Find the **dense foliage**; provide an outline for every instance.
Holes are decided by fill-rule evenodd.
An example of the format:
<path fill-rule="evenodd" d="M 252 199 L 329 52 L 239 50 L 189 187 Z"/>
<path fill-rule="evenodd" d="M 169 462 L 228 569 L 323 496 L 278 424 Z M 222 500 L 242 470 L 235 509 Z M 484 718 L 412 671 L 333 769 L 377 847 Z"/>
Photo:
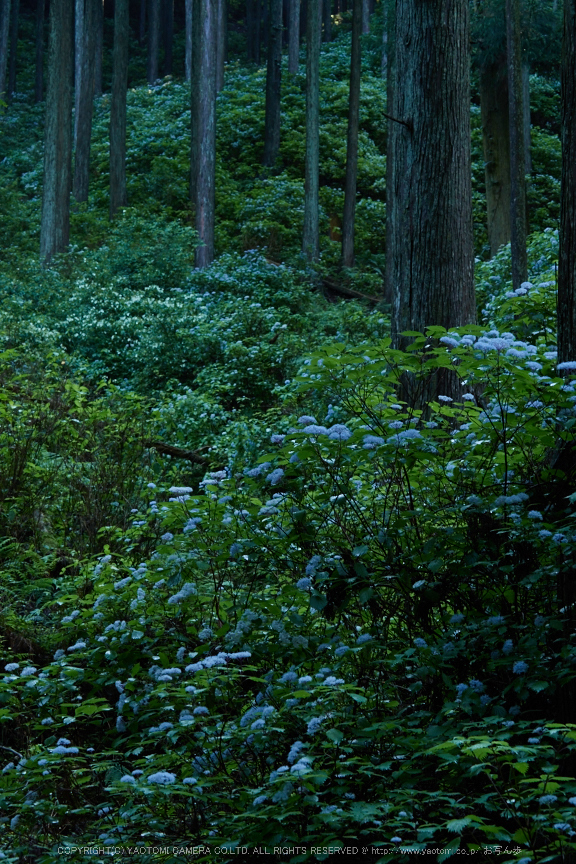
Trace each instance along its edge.
<path fill-rule="evenodd" d="M 6 862 L 59 862 L 62 846 L 227 847 L 220 861 L 233 861 L 242 846 L 380 846 L 370 860 L 406 861 L 429 849 L 439 862 L 461 851 L 496 856 L 503 862 L 570 861 L 576 853 L 576 680 L 573 603 L 575 493 L 573 483 L 576 364 L 556 366 L 555 306 L 559 194 L 558 85 L 533 74 L 530 281 L 511 291 L 509 248 L 486 260 L 480 116 L 472 104 L 479 325 L 448 333 L 434 327 L 403 353 L 390 347 L 387 306 L 379 300 L 384 262 L 385 92 L 376 55 L 381 33 L 370 34 L 362 94 L 357 232 L 358 268 L 339 272 L 338 214 L 342 211 L 349 49 L 346 33 L 322 49 L 322 263 L 313 271 L 300 258 L 304 152 L 302 75 L 284 81 L 281 163 L 277 173 L 261 170 L 265 72 L 231 62 L 218 104 L 218 258 L 208 270 L 194 271 L 187 182 L 189 90 L 175 79 L 129 91 L 129 208 L 110 226 L 107 217 L 107 96 L 96 102 L 90 201 L 72 213 L 74 247 L 46 268 L 37 263 L 43 110 L 21 98 L 2 119 L 0 317 L 0 654 L 0 852 Z M 429 380 L 458 378 L 461 395 L 422 402 Z M 339 300 L 328 289 L 335 277 L 376 301 Z M 96 862 L 106 857 L 75 851 L 66 860 Z M 307 852 L 290 860 L 325 860 L 328 854 Z"/>

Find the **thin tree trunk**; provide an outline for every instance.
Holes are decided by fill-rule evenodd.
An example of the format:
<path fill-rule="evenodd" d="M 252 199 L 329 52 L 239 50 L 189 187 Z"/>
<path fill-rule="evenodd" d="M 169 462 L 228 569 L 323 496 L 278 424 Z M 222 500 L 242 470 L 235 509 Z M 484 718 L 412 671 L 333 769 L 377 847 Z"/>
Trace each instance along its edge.
<path fill-rule="evenodd" d="M 531 151 L 531 120 L 530 97 L 530 65 L 525 61 L 522 66 L 523 100 L 524 139 L 525 153 L 525 171 L 526 175 L 530 175 L 532 170 Z"/>
<path fill-rule="evenodd" d="M 225 65 L 227 49 L 227 5 L 226 0 L 217 0 L 218 4 L 217 50 L 217 67 L 216 71 L 217 77 L 216 85 L 218 93 L 222 88 L 224 84 Z"/>
<path fill-rule="evenodd" d="M 321 32 L 321 0 L 307 0 L 306 67 L 306 141 L 305 164 L 305 185 L 303 251 L 310 261 L 317 261 L 319 257 L 319 67 Z"/>
<path fill-rule="evenodd" d="M 322 11 L 323 23 L 322 42 L 330 42 L 332 38 L 332 0 L 322 0 Z"/>
<path fill-rule="evenodd" d="M 487 231 L 491 258 L 495 255 L 502 246 L 510 242 L 511 232 L 510 218 L 511 214 L 509 113 L 508 85 L 505 58 L 501 58 L 483 67 L 480 71 L 480 96 L 483 140 L 487 214 Z"/>
<path fill-rule="evenodd" d="M 9 64 L 8 87 L 8 100 L 10 102 L 16 90 L 17 54 L 19 14 L 19 0 L 12 0 L 12 5 L 10 19 L 10 49 Z"/>
<path fill-rule="evenodd" d="M 8 55 L 10 22 L 10 14 L 11 0 L 0 0 L 0 100 L 6 101 L 6 81 L 8 65 Z"/>
<path fill-rule="evenodd" d="M 263 165 L 269 167 L 273 167 L 277 159 L 280 145 L 281 100 L 281 70 L 282 48 L 282 0 L 271 0 L 266 83 L 265 130 Z"/>
<path fill-rule="evenodd" d="M 288 70 L 289 74 L 294 75 L 298 74 L 299 60 L 300 20 L 300 0 L 289 0 L 289 17 L 288 40 Z"/>
<path fill-rule="evenodd" d="M 173 67 L 173 40 L 174 18 L 174 9 L 173 0 L 164 0 L 163 10 L 164 12 L 164 25 L 163 29 L 164 45 L 164 75 L 172 75 Z"/>
<path fill-rule="evenodd" d="M 382 34 L 381 57 L 381 77 L 386 79 L 388 72 L 388 0 L 381 0 L 382 6 Z"/>
<path fill-rule="evenodd" d="M 84 49 L 85 25 L 84 21 L 86 0 L 75 0 L 74 29 L 74 147 L 76 146 L 78 127 L 79 109 L 81 94 L 81 78 Z"/>
<path fill-rule="evenodd" d="M 394 101 L 395 67 L 395 32 L 396 12 L 394 0 L 389 0 L 386 23 L 387 35 L 387 67 L 386 90 L 386 111 L 388 115 L 387 121 L 386 166 L 386 250 L 384 284 L 383 288 L 385 301 L 391 306 L 394 298 L 394 287 L 391 248 L 391 240 L 387 239 L 392 230 L 390 213 L 392 192 L 394 181 L 394 174 L 393 121 L 390 117 Z"/>
<path fill-rule="evenodd" d="M 80 42 L 80 62 L 76 64 L 78 78 L 76 82 L 75 154 L 73 189 L 73 195 L 77 202 L 83 202 L 88 200 L 90 153 L 94 92 L 95 41 L 98 11 L 101 0 L 85 0 L 83 23 L 83 29 Z"/>
<path fill-rule="evenodd" d="M 74 63 L 73 4 L 68 0 L 50 0 L 50 15 L 49 66 L 46 108 L 43 191 L 40 239 L 40 256 L 47 263 L 54 254 L 65 250 L 69 241 L 69 218 L 71 174 L 72 128 L 71 118 L 72 108 L 72 83 Z"/>
<path fill-rule="evenodd" d="M 43 69 L 44 47 L 44 28 L 45 6 L 45 0 L 37 0 L 36 11 L 35 71 L 35 102 L 38 103 L 43 100 Z"/>
<path fill-rule="evenodd" d="M 193 12 L 192 97 L 191 109 L 192 127 L 191 189 L 195 212 L 195 225 L 201 244 L 196 251 L 196 267 L 203 268 L 210 264 L 214 256 L 215 176 L 216 112 L 216 59 L 217 37 L 217 0 L 195 0 Z"/>
<path fill-rule="evenodd" d="M 348 119 L 345 189 L 345 194 L 342 227 L 342 262 L 344 267 L 352 267 L 354 263 L 354 226 L 358 161 L 358 144 L 361 68 L 361 46 L 360 42 L 362 27 L 362 14 L 363 0 L 354 0 L 353 12 Z"/>
<path fill-rule="evenodd" d="M 159 70 L 159 54 L 160 32 L 160 0 L 149 0 L 148 46 L 147 65 L 147 80 L 150 85 L 154 84 L 158 78 Z"/>
<path fill-rule="evenodd" d="M 187 82 L 191 82 L 192 59 L 192 43 L 193 39 L 192 34 L 192 0 L 185 0 L 185 79 Z"/>
<path fill-rule="evenodd" d="M 144 44 L 146 36 L 146 20 L 147 0 L 140 0 L 139 30 L 139 44 L 142 45 Z"/>
<path fill-rule="evenodd" d="M 561 124 L 562 152 L 560 239 L 558 278 L 557 327 L 558 333 L 558 358 L 560 362 L 576 361 L 576 0 L 565 0 L 562 69 L 562 120 Z"/>
<path fill-rule="evenodd" d="M 129 0 L 115 0 L 112 87 L 111 95 L 110 120 L 110 220 L 114 217 L 118 208 L 127 205 L 126 164 L 126 113 L 129 51 Z"/>
<path fill-rule="evenodd" d="M 103 53 L 103 39 L 104 11 L 103 0 L 99 0 L 97 8 L 95 43 L 94 80 L 94 96 L 98 98 L 102 96 L 103 90 L 103 73 L 102 69 Z"/>
<path fill-rule="evenodd" d="M 522 73 L 520 8 L 519 0 L 506 0 L 506 23 L 507 45 L 509 107 L 509 122 L 511 193 L 510 205 L 512 277 L 513 288 L 517 289 L 527 279 L 526 220 L 525 149 Z"/>
<path fill-rule="evenodd" d="M 369 0 L 363 0 L 362 5 L 362 33 L 367 35 L 370 31 L 370 9 Z"/>
<path fill-rule="evenodd" d="M 469 49 L 469 0 L 438 0 L 434 3 L 423 3 L 418 0 L 399 0 L 396 6 L 393 104 L 389 108 L 393 175 L 387 189 L 387 219 L 388 293 L 393 297 L 392 336 L 395 347 L 403 347 L 410 338 L 401 335 L 404 330 L 423 331 L 432 324 L 450 328 L 475 321 L 472 220 L 470 136 Z"/>

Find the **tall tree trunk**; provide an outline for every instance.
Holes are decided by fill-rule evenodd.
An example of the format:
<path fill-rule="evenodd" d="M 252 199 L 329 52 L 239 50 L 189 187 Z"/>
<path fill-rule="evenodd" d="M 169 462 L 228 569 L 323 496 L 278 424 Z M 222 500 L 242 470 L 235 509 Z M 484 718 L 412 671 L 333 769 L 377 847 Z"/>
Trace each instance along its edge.
<path fill-rule="evenodd" d="M 369 0 L 363 0 L 362 5 L 362 33 L 367 35 L 370 31 L 370 9 Z"/>
<path fill-rule="evenodd" d="M 388 0 L 381 0 L 382 12 L 382 34 L 381 57 L 381 65 L 380 70 L 382 78 L 386 78 L 388 73 Z"/>
<path fill-rule="evenodd" d="M 85 25 L 84 20 L 86 0 L 75 0 L 74 27 L 74 86 L 75 90 L 74 94 L 75 98 L 74 102 L 75 112 L 74 139 L 76 137 L 76 130 L 80 88 L 79 84 L 81 77 L 81 71 L 84 46 Z"/>
<path fill-rule="evenodd" d="M 517 289 L 527 279 L 526 220 L 525 148 L 522 73 L 520 6 L 519 0 L 506 0 L 506 21 L 509 109 L 510 166 L 511 186 L 510 206 L 512 277 L 513 288 Z"/>
<path fill-rule="evenodd" d="M 103 38 L 104 16 L 104 9 L 103 0 L 99 1 L 97 8 L 96 28 L 95 39 L 94 82 L 94 97 L 101 97 L 103 92 L 103 72 L 102 68 L 103 56 Z"/>
<path fill-rule="evenodd" d="M 85 0 L 84 6 L 83 25 L 80 42 L 80 62 L 76 64 L 78 77 L 76 83 L 75 154 L 73 189 L 74 198 L 78 202 L 83 202 L 88 200 L 90 151 L 94 93 L 95 44 L 98 14 L 98 8 L 102 0 Z"/>
<path fill-rule="evenodd" d="M 12 0 L 12 5 L 10 17 L 10 49 L 9 64 L 8 87 L 8 101 L 11 101 L 13 95 L 16 91 L 17 54 L 19 14 L 19 0 Z"/>
<path fill-rule="evenodd" d="M 356 196 L 358 160 L 358 144 L 361 68 L 361 46 L 362 16 L 363 0 L 354 0 L 353 11 L 351 54 L 347 140 L 345 194 L 342 227 L 342 264 L 346 267 L 352 267 L 354 263 L 354 227 Z"/>
<path fill-rule="evenodd" d="M 158 78 L 159 70 L 160 19 L 160 0 L 149 0 L 148 44 L 147 65 L 147 80 L 150 85 L 154 84 Z"/>
<path fill-rule="evenodd" d="M 522 63 L 523 102 L 523 107 L 525 159 L 525 171 L 526 175 L 530 175 L 532 170 L 531 149 L 531 119 L 530 96 L 530 67 L 528 61 Z"/>
<path fill-rule="evenodd" d="M 9 35 L 10 27 L 10 14 L 11 0 L 0 0 L 0 100 L 6 101 L 6 90 L 8 63 Z"/>
<path fill-rule="evenodd" d="M 394 0 L 388 0 L 386 25 L 387 33 L 387 67 L 386 90 L 387 131 L 386 154 L 386 250 L 384 284 L 383 288 L 385 301 L 392 306 L 394 298 L 394 287 L 391 248 L 389 235 L 392 230 L 391 223 L 391 200 L 394 181 L 394 164 L 393 129 L 394 121 L 390 113 L 393 109 L 394 101 L 395 69 L 395 33 L 396 11 Z"/>
<path fill-rule="evenodd" d="M 139 44 L 142 45 L 144 44 L 146 36 L 146 18 L 147 4 L 148 0 L 140 0 L 139 30 Z"/>
<path fill-rule="evenodd" d="M 306 65 L 306 141 L 305 164 L 305 185 L 303 251 L 310 261 L 317 261 L 319 257 L 319 68 L 321 33 L 321 0 L 307 0 Z"/>
<path fill-rule="evenodd" d="M 495 61 L 482 67 L 480 71 L 480 94 L 485 174 L 487 217 L 487 231 L 491 258 L 495 255 L 502 246 L 510 242 L 511 232 L 511 213 L 509 111 L 508 84 L 505 58 L 501 57 Z"/>
<path fill-rule="evenodd" d="M 261 59 L 261 48 L 263 23 L 262 6 L 267 0 L 255 0 L 254 36 L 254 62 L 258 65 L 260 65 Z"/>
<path fill-rule="evenodd" d="M 43 100 L 43 71 L 44 49 L 44 28 L 45 6 L 45 0 L 37 0 L 36 11 L 36 28 L 35 51 L 35 102 L 38 103 Z"/>
<path fill-rule="evenodd" d="M 332 0 L 322 0 L 322 17 L 323 21 L 322 38 L 322 42 L 330 42 L 332 38 Z"/>
<path fill-rule="evenodd" d="M 191 111 L 192 133 L 191 164 L 191 190 L 195 211 L 195 225 L 201 244 L 196 251 L 196 267 L 203 268 L 210 264 L 214 256 L 215 178 L 216 122 L 216 69 L 218 0 L 195 0 L 193 12 L 192 94 Z"/>
<path fill-rule="evenodd" d="M 173 40 L 174 18 L 174 0 L 164 0 L 163 8 L 164 16 L 163 28 L 164 48 L 164 75 L 172 75 L 173 67 Z"/>
<path fill-rule="evenodd" d="M 192 33 L 193 29 L 192 20 L 192 16 L 193 0 L 185 0 L 185 80 L 189 82 L 191 81 L 192 60 L 192 47 L 193 37 Z"/>
<path fill-rule="evenodd" d="M 557 327 L 558 333 L 558 358 L 560 362 L 576 361 L 576 0 L 565 0 L 562 69 L 562 120 L 561 124 L 562 152 L 560 239 L 558 278 Z"/>
<path fill-rule="evenodd" d="M 71 121 L 72 105 L 72 83 L 74 62 L 73 6 L 70 0 L 50 0 L 50 28 L 48 81 L 46 107 L 43 190 L 40 241 L 40 256 L 47 263 L 54 254 L 65 250 L 69 241 L 69 217 L 71 177 L 72 125 Z"/>
<path fill-rule="evenodd" d="M 403 347 L 408 337 L 400 336 L 406 330 L 423 331 L 433 324 L 449 328 L 473 322 L 475 318 L 471 184 L 469 64 L 469 0 L 438 0 L 434 4 L 417 0 L 399 0 L 396 7 L 395 78 L 390 128 L 393 176 L 387 190 L 387 221 L 388 291 L 393 298 L 392 325 L 393 345 Z"/>
<path fill-rule="evenodd" d="M 110 118 L 110 217 L 112 220 L 119 207 L 127 206 L 126 163 L 126 112 L 129 50 L 129 0 L 115 0 L 112 87 L 111 95 Z"/>
<path fill-rule="evenodd" d="M 281 97 L 282 24 L 282 0 L 271 0 L 267 64 L 266 88 L 265 123 L 265 133 L 263 165 L 269 167 L 273 167 L 277 159 L 280 145 Z"/>
<path fill-rule="evenodd" d="M 217 92 L 221 90 L 224 84 L 225 65 L 227 50 L 227 5 L 226 0 L 218 0 L 218 16 L 217 39 L 217 67 L 216 72 L 217 78 L 216 82 Z"/>
<path fill-rule="evenodd" d="M 297 75 L 299 64 L 300 17 L 300 0 L 289 0 L 289 16 L 288 39 L 288 72 L 292 75 Z"/>

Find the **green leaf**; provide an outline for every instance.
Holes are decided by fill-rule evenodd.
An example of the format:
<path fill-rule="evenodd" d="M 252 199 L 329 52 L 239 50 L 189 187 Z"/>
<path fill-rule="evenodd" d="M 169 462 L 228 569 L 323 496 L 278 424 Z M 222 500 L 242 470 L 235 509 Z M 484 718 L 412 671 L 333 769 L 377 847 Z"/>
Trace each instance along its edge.
<path fill-rule="evenodd" d="M 342 741 L 344 736 L 342 732 L 334 728 L 332 728 L 326 732 L 326 736 L 335 743 L 338 744 Z"/>

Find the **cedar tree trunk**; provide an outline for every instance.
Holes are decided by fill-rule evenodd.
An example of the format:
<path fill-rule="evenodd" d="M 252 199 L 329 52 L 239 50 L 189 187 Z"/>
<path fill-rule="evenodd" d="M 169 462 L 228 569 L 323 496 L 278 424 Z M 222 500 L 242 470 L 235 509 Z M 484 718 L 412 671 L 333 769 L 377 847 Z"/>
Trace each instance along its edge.
<path fill-rule="evenodd" d="M 172 75 L 173 67 L 173 40 L 174 18 L 174 0 L 164 0 L 163 10 L 164 14 L 163 38 L 164 40 L 164 76 Z"/>
<path fill-rule="evenodd" d="M 50 0 L 50 26 L 48 82 L 46 104 L 44 168 L 40 242 L 40 256 L 47 263 L 54 254 L 65 250 L 69 241 L 69 217 L 71 177 L 72 125 L 71 120 L 73 95 L 72 88 L 74 61 L 73 6 L 70 0 Z"/>
<path fill-rule="evenodd" d="M 148 44 L 147 63 L 147 78 L 148 84 L 153 85 L 158 78 L 159 68 L 160 21 L 160 0 L 149 0 Z"/>
<path fill-rule="evenodd" d="M 345 194 L 342 227 L 342 264 L 346 267 L 352 267 L 354 263 L 354 224 L 356 197 L 358 158 L 358 142 L 361 70 L 361 46 L 362 16 L 363 0 L 354 0 L 353 7 L 352 38 L 349 95 L 349 106 L 347 136 Z"/>
<path fill-rule="evenodd" d="M 191 82 L 192 58 L 192 0 L 185 0 L 185 81 Z"/>
<path fill-rule="evenodd" d="M 215 175 L 216 121 L 216 69 L 218 0 L 195 0 L 193 11 L 192 97 L 191 106 L 192 140 L 191 157 L 191 190 L 195 213 L 195 225 L 201 245 L 196 249 L 196 266 L 202 268 L 210 264 L 214 256 Z"/>
<path fill-rule="evenodd" d="M 387 222 L 388 290 L 393 299 L 392 336 L 394 345 L 402 348 L 407 342 L 402 331 L 423 331 L 433 324 L 449 328 L 473 322 L 475 318 L 471 185 L 469 64 L 469 0 L 399 0 L 396 7 L 395 80 L 392 106 L 387 109 L 392 119 L 389 130 L 393 164 L 391 181 L 387 191 Z"/>
<path fill-rule="evenodd" d="M 303 252 L 310 261 L 317 261 L 319 257 L 319 68 L 321 33 L 321 0 L 307 0 L 306 68 L 306 134 L 304 223 L 303 234 Z"/>
<path fill-rule="evenodd" d="M 557 308 L 558 324 L 558 358 L 561 362 L 576 361 L 576 0 L 565 0 L 562 69 L 562 163 L 561 198 L 560 243 L 558 274 L 558 304 Z"/>
<path fill-rule="evenodd" d="M 520 0 L 506 0 L 506 20 L 508 79 L 509 111 L 510 168 L 511 187 L 510 210 L 512 277 L 513 288 L 517 289 L 527 278 L 527 261 L 526 238 L 527 233 L 526 216 L 525 149 L 521 41 Z"/>
<path fill-rule="evenodd" d="M 73 187 L 73 194 L 77 202 L 83 202 L 88 200 L 90 154 L 94 94 L 95 40 L 98 17 L 98 8 L 102 0 L 85 0 L 84 5 L 83 24 L 80 40 L 80 57 L 76 56 L 77 77 L 75 91 L 76 112 L 75 119 L 75 157 Z M 78 49 L 78 38 L 75 45 Z"/>
<path fill-rule="evenodd" d="M 300 17 L 300 0 L 289 0 L 289 16 L 288 39 L 288 72 L 292 75 L 297 75 L 299 64 Z"/>
<path fill-rule="evenodd" d="M 115 0 L 114 23 L 113 65 L 110 116 L 110 218 L 112 220 L 118 208 L 127 205 L 126 167 L 126 112 L 129 50 L 129 0 Z"/>
<path fill-rule="evenodd" d="M 17 55 L 18 35 L 19 13 L 19 0 L 12 0 L 12 5 L 10 17 L 10 48 L 9 63 L 8 86 L 8 101 L 10 101 L 16 89 Z"/>
<path fill-rule="evenodd" d="M 267 167 L 273 167 L 277 159 L 280 145 L 281 97 L 282 24 L 282 0 L 270 0 L 271 4 L 267 62 L 265 115 L 265 132 L 263 165 Z"/>

